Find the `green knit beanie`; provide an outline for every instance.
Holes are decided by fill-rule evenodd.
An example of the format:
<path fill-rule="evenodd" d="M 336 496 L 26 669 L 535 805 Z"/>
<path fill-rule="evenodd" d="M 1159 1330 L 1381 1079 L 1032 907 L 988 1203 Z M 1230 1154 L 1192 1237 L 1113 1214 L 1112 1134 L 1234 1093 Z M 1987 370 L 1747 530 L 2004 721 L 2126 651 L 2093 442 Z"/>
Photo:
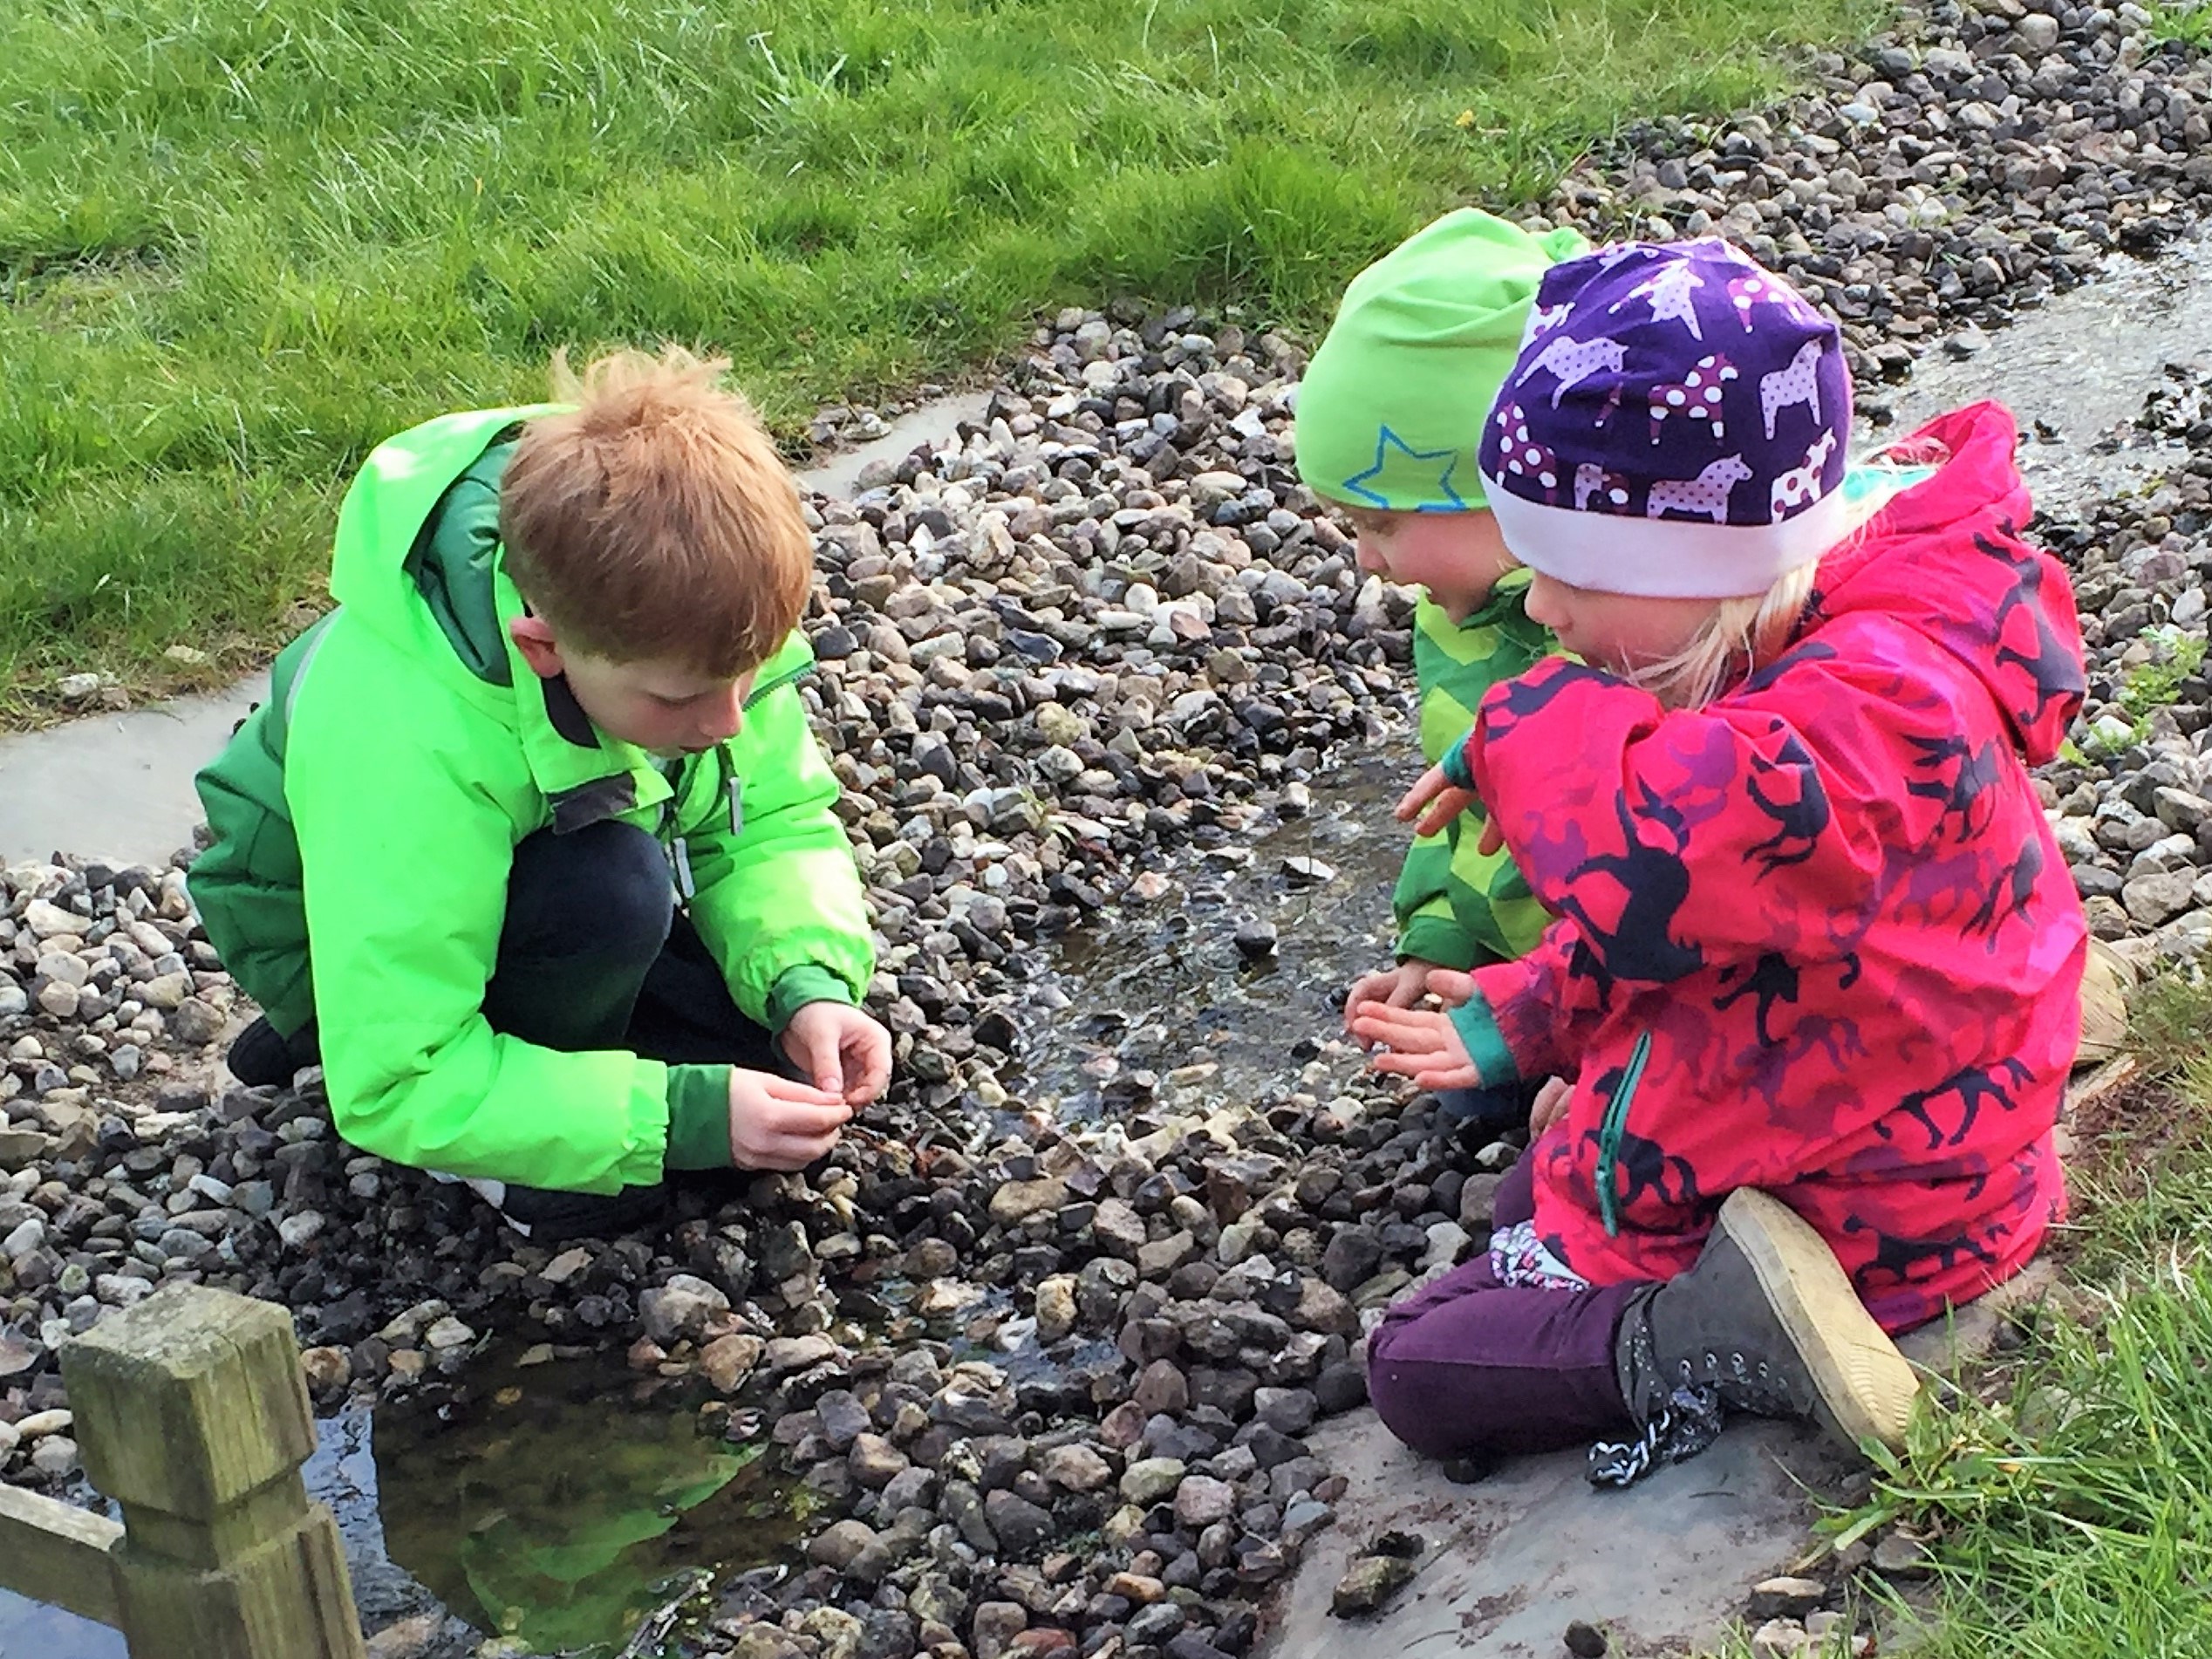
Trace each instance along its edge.
<path fill-rule="evenodd" d="M 1489 214 L 1468 208 L 1448 214 L 1410 237 L 1352 280 L 1331 329 L 1306 370 L 1295 404 L 1295 451 L 1301 475 L 1314 492 L 1345 504 L 1397 511 L 1470 511 L 1487 503 L 1477 461 L 1484 422 L 1519 349 L 1530 305 L 1543 274 L 1552 264 L 1585 251 L 1587 244 L 1571 229 L 1535 236 Z"/>

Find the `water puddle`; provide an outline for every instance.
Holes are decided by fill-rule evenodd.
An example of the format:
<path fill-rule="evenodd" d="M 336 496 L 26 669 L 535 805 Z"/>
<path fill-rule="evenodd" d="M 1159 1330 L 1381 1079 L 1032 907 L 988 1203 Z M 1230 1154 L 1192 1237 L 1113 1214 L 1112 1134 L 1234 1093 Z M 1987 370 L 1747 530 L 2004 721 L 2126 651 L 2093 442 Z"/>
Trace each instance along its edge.
<path fill-rule="evenodd" d="M 1389 964 L 1394 937 L 1389 901 L 1407 833 L 1390 818 L 1390 806 L 1421 769 L 1410 743 L 1347 756 L 1314 779 L 1312 811 L 1258 839 L 1178 863 L 1166 892 L 1149 904 L 1133 903 L 1055 943 L 1051 970 L 1031 1000 L 1018 1094 L 1037 1109 L 1082 1120 L 1153 1104 L 1180 1109 L 1254 1101 L 1281 1091 L 1296 1073 L 1295 1041 L 1322 1030 L 1358 973 Z M 1273 952 L 1249 959 L 1236 944 L 1239 928 L 1254 921 L 1273 926 L 1278 939 Z"/>
<path fill-rule="evenodd" d="M 518 1636 L 537 1653 L 611 1655 L 648 1615 L 712 1578 L 789 1560 L 802 1523 L 790 1484 L 761 1444 L 731 1444 L 720 1436 L 721 1414 L 700 1412 L 693 1397 L 604 1358 L 522 1366 L 512 1355 L 478 1362 L 448 1398 L 399 1400 L 324 1420 L 309 1485 L 338 1514 L 358 1596 L 372 1625 L 440 1608 L 485 1634 Z"/>
<path fill-rule="evenodd" d="M 0 1587 L 0 1659 L 36 1655 L 40 1659 L 129 1659 L 121 1634 L 53 1607 L 32 1601 Z"/>

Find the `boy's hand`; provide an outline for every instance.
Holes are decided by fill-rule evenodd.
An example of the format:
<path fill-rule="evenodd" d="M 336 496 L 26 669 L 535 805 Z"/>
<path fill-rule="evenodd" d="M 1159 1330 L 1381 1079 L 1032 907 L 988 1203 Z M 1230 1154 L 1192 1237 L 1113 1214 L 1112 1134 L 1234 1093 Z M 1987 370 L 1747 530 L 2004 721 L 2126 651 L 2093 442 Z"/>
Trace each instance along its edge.
<path fill-rule="evenodd" d="M 1382 1045 L 1384 1050 L 1369 1062 L 1376 1070 L 1409 1076 L 1421 1088 L 1431 1091 L 1481 1087 L 1484 1081 L 1447 1014 L 1437 1011 L 1393 1008 L 1371 1003 L 1353 1023 L 1353 1033 L 1365 1046 Z"/>
<path fill-rule="evenodd" d="M 803 1004 L 785 1025 L 779 1040 L 784 1054 L 823 1093 L 856 1109 L 875 1101 L 888 1083 L 891 1066 L 891 1039 L 887 1031 L 861 1009 L 830 1000 Z"/>
<path fill-rule="evenodd" d="M 1430 975 L 1437 970 L 1437 965 L 1410 957 L 1393 970 L 1376 971 L 1364 976 L 1351 987 L 1343 1013 L 1348 1031 L 1363 1007 L 1373 1002 L 1396 1008 L 1411 1007 L 1426 993 Z"/>
<path fill-rule="evenodd" d="M 826 1155 L 836 1144 L 839 1130 L 852 1111 L 837 1096 L 765 1072 L 734 1067 L 729 1086 L 732 1164 L 738 1168 L 795 1171 Z"/>
<path fill-rule="evenodd" d="M 1417 822 L 1416 834 L 1425 836 L 1439 833 L 1456 817 L 1479 802 L 1474 792 L 1452 786 L 1441 767 L 1430 767 L 1396 806 L 1395 816 L 1399 822 Z M 1480 850 L 1487 854 L 1498 844 L 1494 825 L 1486 830 Z"/>

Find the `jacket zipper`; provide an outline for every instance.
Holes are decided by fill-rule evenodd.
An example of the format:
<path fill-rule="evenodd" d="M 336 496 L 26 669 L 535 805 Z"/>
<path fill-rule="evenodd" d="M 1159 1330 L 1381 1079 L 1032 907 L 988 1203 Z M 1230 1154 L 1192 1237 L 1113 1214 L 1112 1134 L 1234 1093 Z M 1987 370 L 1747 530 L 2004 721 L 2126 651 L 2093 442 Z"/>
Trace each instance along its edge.
<path fill-rule="evenodd" d="M 1620 1233 L 1618 1162 L 1621 1143 L 1635 1094 L 1649 1056 L 1652 1042 L 1649 1031 L 1639 1034 L 1620 1081 L 1610 1097 L 1601 1125 L 1598 1154 L 1597 1185 L 1601 1219 L 1608 1237 L 1617 1237 Z"/>
<path fill-rule="evenodd" d="M 717 745 L 713 753 L 721 782 L 717 792 L 727 796 L 731 833 L 734 838 L 742 833 L 741 780 L 730 764 L 726 746 Z M 667 847 L 680 897 L 687 900 L 695 895 L 686 836 L 672 835 Z M 811 659 L 765 684 L 756 684 L 745 700 L 743 707 L 749 710 L 765 696 L 803 677 L 813 666 Z M 663 804 L 662 824 L 664 831 L 673 831 L 679 816 L 680 796 L 672 786 L 670 796 Z"/>

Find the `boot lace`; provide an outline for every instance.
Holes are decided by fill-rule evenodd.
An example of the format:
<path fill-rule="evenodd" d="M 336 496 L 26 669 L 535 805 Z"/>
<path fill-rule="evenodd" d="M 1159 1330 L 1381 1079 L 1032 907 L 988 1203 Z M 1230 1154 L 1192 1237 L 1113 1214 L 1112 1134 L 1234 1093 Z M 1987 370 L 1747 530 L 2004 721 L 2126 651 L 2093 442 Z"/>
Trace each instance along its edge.
<path fill-rule="evenodd" d="M 1635 1437 L 1628 1440 L 1595 1443 L 1587 1453 L 1587 1478 L 1594 1486 L 1624 1488 L 1635 1483 L 1656 1467 L 1689 1459 L 1709 1447 L 1723 1430 L 1723 1408 L 1718 1390 L 1710 1386 L 1686 1385 L 1675 1388 Z"/>

